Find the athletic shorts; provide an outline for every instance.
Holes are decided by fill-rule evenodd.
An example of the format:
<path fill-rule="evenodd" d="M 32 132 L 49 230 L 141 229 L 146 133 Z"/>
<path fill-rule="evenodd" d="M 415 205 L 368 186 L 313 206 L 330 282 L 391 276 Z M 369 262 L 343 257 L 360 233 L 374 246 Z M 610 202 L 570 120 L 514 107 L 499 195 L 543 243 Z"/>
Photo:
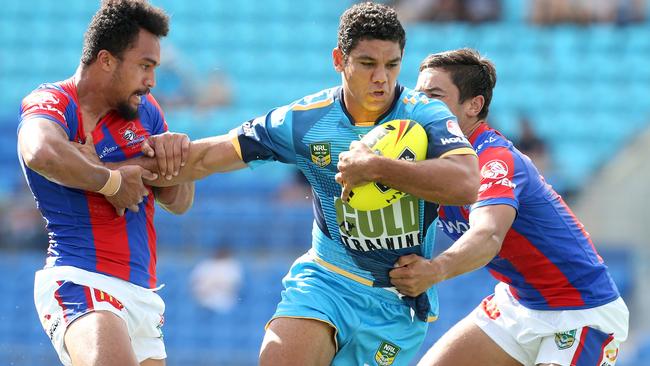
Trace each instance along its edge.
<path fill-rule="evenodd" d="M 283 280 L 285 289 L 282 293 L 282 298 L 272 319 L 283 317 L 313 319 L 329 324 L 335 329 L 335 339 L 337 351 L 332 363 L 333 366 L 366 365 L 395 366 L 408 365 L 419 349 L 425 337 L 428 323 L 419 320 L 395 292 L 386 289 L 367 286 L 334 272 L 315 262 L 312 254 L 308 253 L 297 260 Z"/>
<path fill-rule="evenodd" d="M 163 316 L 165 305 L 162 299 L 153 290 L 144 288 L 120 279 L 67 266 L 49 268 L 37 271 L 35 275 L 34 298 L 37 311 L 43 328 L 50 339 L 62 363 L 67 366 L 72 364 L 64 343 L 64 335 L 68 325 L 80 317 L 93 311 L 108 311 L 122 318 L 126 324 L 135 354 L 139 362 L 148 359 L 165 359 L 166 355 L 162 334 Z"/>
<path fill-rule="evenodd" d="M 620 298 L 601 306 L 588 309 L 548 311 L 529 309 L 523 306 L 513 297 L 505 283 L 497 283 L 494 294 L 485 298 L 470 316 L 478 326 L 506 352 L 524 365 L 535 365 L 541 363 L 552 363 L 569 366 L 613 366 L 618 358 L 619 344 L 627 338 L 629 313 L 624 301 Z"/>

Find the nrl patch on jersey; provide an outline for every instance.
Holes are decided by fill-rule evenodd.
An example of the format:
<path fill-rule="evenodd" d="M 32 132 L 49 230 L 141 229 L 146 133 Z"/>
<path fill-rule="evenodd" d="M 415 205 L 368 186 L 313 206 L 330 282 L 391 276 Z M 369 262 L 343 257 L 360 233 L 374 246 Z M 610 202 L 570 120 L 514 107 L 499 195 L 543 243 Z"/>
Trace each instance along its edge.
<path fill-rule="evenodd" d="M 408 194 L 389 206 L 377 210 L 369 211 L 356 210 L 339 198 L 335 198 L 335 204 L 338 228 L 342 243 L 353 250 L 366 251 L 385 249 L 396 250 L 421 245 L 420 228 L 420 215 L 419 200 Z"/>

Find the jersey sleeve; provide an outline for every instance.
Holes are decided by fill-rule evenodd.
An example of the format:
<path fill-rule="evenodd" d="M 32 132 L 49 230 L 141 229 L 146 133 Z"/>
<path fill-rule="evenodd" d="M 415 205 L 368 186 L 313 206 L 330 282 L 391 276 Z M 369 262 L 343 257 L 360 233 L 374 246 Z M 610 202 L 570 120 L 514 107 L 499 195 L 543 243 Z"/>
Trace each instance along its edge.
<path fill-rule="evenodd" d="M 55 122 L 63 128 L 70 139 L 74 137 L 72 132 L 76 132 L 76 126 L 68 125 L 72 118 L 68 118 L 69 109 L 68 107 L 71 102 L 67 94 L 57 89 L 45 88 L 40 88 L 35 90 L 22 100 L 20 112 L 20 123 L 18 129 L 20 129 L 25 122 L 32 119 L 41 118 Z"/>
<path fill-rule="evenodd" d="M 295 163 L 296 158 L 293 141 L 292 124 L 292 105 L 276 108 L 265 115 L 253 119 L 244 123 L 240 126 L 232 131 L 236 137 L 233 142 L 236 148 L 240 153 L 242 160 L 252 168 L 270 161 L 278 161 L 286 163 Z"/>
<path fill-rule="evenodd" d="M 427 153 L 427 158 L 441 158 L 450 155 L 458 154 L 461 155 L 477 155 L 469 142 L 464 135 L 457 122 L 456 118 L 449 110 L 443 102 L 427 98 L 422 96 L 419 107 L 415 109 L 413 118 L 422 125 L 427 133 L 429 139 Z"/>
<path fill-rule="evenodd" d="M 509 205 L 518 211 L 519 207 L 520 196 L 527 179 L 524 167 L 520 164 L 518 156 L 506 147 L 490 147 L 481 152 L 479 156 L 480 177 L 481 179 L 477 202 L 472 205 L 472 209 L 484 206 L 504 204 Z"/>
<path fill-rule="evenodd" d="M 145 108 L 150 117 L 151 123 L 151 134 L 156 135 L 164 133 L 168 131 L 168 126 L 164 117 L 162 109 L 156 100 L 151 94 L 147 94 L 146 97 L 149 104 Z"/>

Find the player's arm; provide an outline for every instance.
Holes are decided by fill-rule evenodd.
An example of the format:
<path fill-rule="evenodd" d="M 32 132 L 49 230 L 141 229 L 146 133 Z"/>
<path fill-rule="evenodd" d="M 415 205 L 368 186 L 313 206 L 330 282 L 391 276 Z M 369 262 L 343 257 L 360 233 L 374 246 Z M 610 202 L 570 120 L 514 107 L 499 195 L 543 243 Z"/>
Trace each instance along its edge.
<path fill-rule="evenodd" d="M 159 205 L 169 212 L 178 215 L 184 213 L 191 208 L 194 199 L 195 187 L 194 182 L 177 184 L 176 186 L 164 187 L 154 187 L 154 195 Z"/>
<path fill-rule="evenodd" d="M 30 168 L 49 180 L 68 187 L 81 189 L 89 191 L 99 191 L 109 178 L 110 170 L 98 164 L 94 164 L 88 160 L 76 149 L 70 143 L 64 130 L 53 122 L 45 119 L 36 118 L 24 122 L 18 133 L 18 142 L 19 152 L 25 164 Z"/>
<path fill-rule="evenodd" d="M 105 194 L 111 203 L 115 206 L 119 213 L 123 213 L 124 207 L 137 211 L 137 204 L 149 193 L 142 183 L 142 178 L 155 178 L 153 174 L 140 167 L 134 166 L 127 166 L 112 170 L 107 168 L 88 159 L 68 141 L 68 137 L 63 128 L 52 121 L 44 118 L 35 117 L 22 122 L 18 135 L 18 146 L 20 155 L 26 166 L 51 181 L 64 186 Z"/>
<path fill-rule="evenodd" d="M 246 167 L 233 143 L 234 136 L 228 135 L 221 135 L 192 141 L 189 146 L 187 158 L 185 164 L 179 168 L 177 175 L 169 177 L 163 177 L 159 176 L 156 180 L 149 182 L 152 186 L 165 187 L 194 181 L 215 173 L 232 171 Z M 151 145 L 157 146 L 158 135 L 150 137 L 147 143 Z M 154 156 L 160 156 L 161 151 L 159 147 L 154 149 Z M 143 153 L 147 154 L 149 147 L 143 145 Z"/>
<path fill-rule="evenodd" d="M 401 257 L 396 264 L 396 268 L 390 272 L 391 281 L 402 294 L 415 296 L 425 291 L 434 284 L 483 267 L 493 259 L 500 251 L 503 241 L 515 218 L 516 214 L 515 208 L 509 205 L 502 204 L 483 206 L 472 210 L 469 218 L 470 228 L 448 249 L 433 259 L 429 260 L 416 255 L 412 255 Z"/>
<path fill-rule="evenodd" d="M 412 194 L 427 201 L 448 205 L 463 205 L 475 202 L 479 186 L 479 180 L 478 160 L 471 149 L 467 149 L 468 154 L 449 154 L 439 158 L 415 162 L 391 159 L 374 154 L 366 145 L 358 141 L 353 141 L 349 151 L 341 154 L 339 158 L 337 182 L 344 185 L 342 199 L 347 200 L 351 188 L 370 181 L 378 182 L 395 189 Z"/>
<path fill-rule="evenodd" d="M 187 156 L 190 142 L 186 134 L 165 132 L 161 144 L 167 147 L 170 152 L 162 159 L 165 164 L 161 169 L 158 157 L 148 156 L 143 155 L 123 161 L 117 162 L 102 162 L 96 154 L 94 142 L 91 134 L 87 134 L 85 142 L 82 144 L 72 143 L 85 157 L 96 164 L 105 166 L 111 169 L 117 169 L 123 166 L 130 165 L 137 165 L 149 171 L 157 173 L 161 176 L 167 176 L 171 177 L 185 161 Z M 189 182 L 167 187 L 156 187 L 153 191 L 157 202 L 167 211 L 176 214 L 181 214 L 186 212 L 192 206 L 193 202 L 195 189 L 193 182 Z M 153 155 L 153 150 L 150 150 L 148 154 Z M 169 169 L 168 172 L 163 169 Z M 168 163 L 167 157 L 170 159 Z"/>

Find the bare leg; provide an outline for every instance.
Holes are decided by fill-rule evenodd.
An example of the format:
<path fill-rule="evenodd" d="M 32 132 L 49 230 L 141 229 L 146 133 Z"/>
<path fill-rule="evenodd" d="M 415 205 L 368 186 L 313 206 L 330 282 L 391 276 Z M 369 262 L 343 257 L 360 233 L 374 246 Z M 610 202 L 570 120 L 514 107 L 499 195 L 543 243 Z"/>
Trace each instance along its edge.
<path fill-rule="evenodd" d="M 125 322 L 119 316 L 107 311 L 93 311 L 72 322 L 66 331 L 64 339 L 67 350 L 74 366 L 137 366 L 138 362 L 132 347 Z"/>
<path fill-rule="evenodd" d="M 276 318 L 270 324 L 266 332 L 261 348 L 259 362 L 259 366 L 271 366 L 275 365 L 292 366 L 325 366 L 330 364 L 335 354 L 334 329 L 328 324 L 317 320 L 298 318 Z"/>
<path fill-rule="evenodd" d="M 458 323 L 453 327 L 434 344 L 418 364 L 418 366 L 480 366 L 484 365 L 507 366 L 521 366 L 521 364 L 509 355 L 479 328 L 472 320 L 465 318 Z"/>

